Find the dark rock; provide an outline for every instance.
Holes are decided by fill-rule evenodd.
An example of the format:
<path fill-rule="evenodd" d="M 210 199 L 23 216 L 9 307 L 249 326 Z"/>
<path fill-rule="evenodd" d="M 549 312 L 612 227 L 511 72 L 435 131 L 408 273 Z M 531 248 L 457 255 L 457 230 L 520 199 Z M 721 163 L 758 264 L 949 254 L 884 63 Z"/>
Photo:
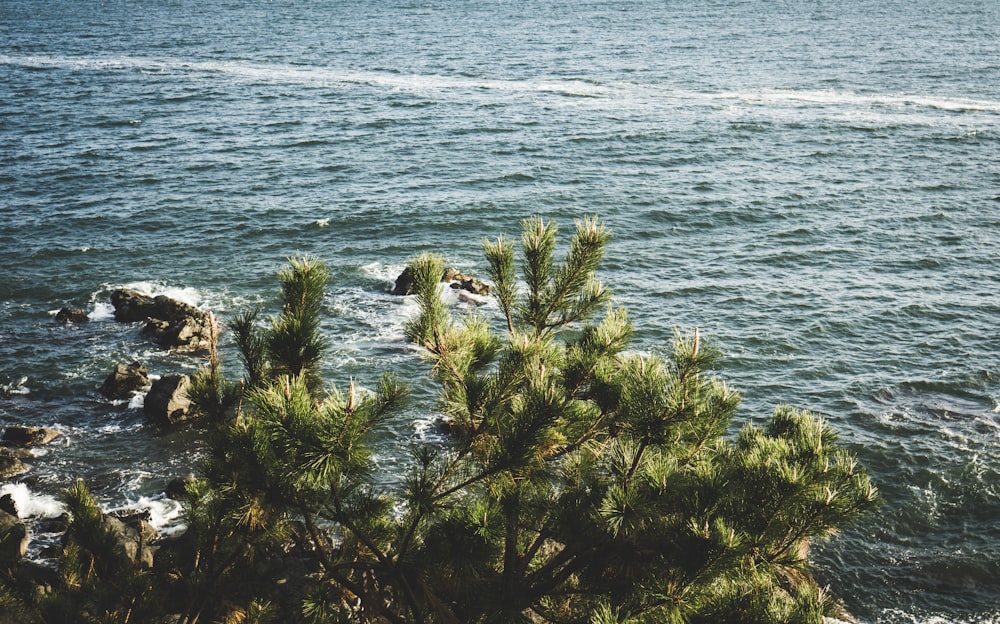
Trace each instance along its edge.
<path fill-rule="evenodd" d="M 186 477 L 179 477 L 171 480 L 167 485 L 165 490 L 165 494 L 170 500 L 184 501 L 188 500 L 189 496 L 187 489 L 188 484 L 195 482 L 194 476 L 188 476 Z"/>
<path fill-rule="evenodd" d="M 143 411 L 147 417 L 161 424 L 172 425 L 188 420 L 192 414 L 192 404 L 186 393 L 190 383 L 190 377 L 186 375 L 167 375 L 153 382 L 150 391 L 145 397 Z"/>
<path fill-rule="evenodd" d="M 129 289 L 118 289 L 111 293 L 111 302 L 115 310 L 114 319 L 119 322 L 137 322 L 155 316 L 156 310 L 153 298 Z"/>
<path fill-rule="evenodd" d="M 55 321 L 62 323 L 84 323 L 90 321 L 87 312 L 81 309 L 62 307 L 55 317 Z"/>
<path fill-rule="evenodd" d="M 47 444 L 60 435 L 58 431 L 53 429 L 41 427 L 17 426 L 8 426 L 0 440 L 6 446 L 12 446 L 25 448 Z"/>
<path fill-rule="evenodd" d="M 118 364 L 113 372 L 108 375 L 100 389 L 100 393 L 110 399 L 123 399 L 128 398 L 136 391 L 148 386 L 150 382 L 147 369 L 137 361 L 127 365 L 123 364 Z"/>
<path fill-rule="evenodd" d="M 394 288 L 390 292 L 391 295 L 402 296 L 413 294 L 415 282 L 413 271 L 411 267 L 407 266 L 401 274 L 395 280 Z"/>
<path fill-rule="evenodd" d="M 451 288 L 460 289 L 479 295 L 489 295 L 490 287 L 474 277 L 464 275 L 456 269 L 449 267 L 443 271 L 441 282 L 451 282 Z M 402 296 L 414 294 L 415 282 L 412 268 L 408 266 L 396 279 L 394 287 L 389 294 Z"/>
<path fill-rule="evenodd" d="M 453 289 L 460 289 L 477 295 L 481 295 L 485 296 L 490 294 L 490 286 L 475 278 L 471 278 L 464 279 L 451 283 L 450 286 Z"/>
<path fill-rule="evenodd" d="M 29 540 L 27 526 L 15 515 L 0 511 L 0 569 L 8 569 L 16 566 L 26 553 Z"/>
<path fill-rule="evenodd" d="M 189 352 L 207 350 L 212 340 L 212 319 L 209 313 L 188 304 L 162 295 L 154 297 L 150 297 L 129 289 L 118 289 L 111 294 L 111 301 L 115 309 L 115 319 L 120 322 L 145 322 L 144 331 L 152 336 L 160 345 L 172 349 Z"/>
<path fill-rule="evenodd" d="M 37 521 L 35 528 L 38 533 L 59 534 L 64 533 L 68 528 L 72 519 L 68 513 L 65 512 L 54 518 L 42 518 Z"/>
<path fill-rule="evenodd" d="M 18 517 L 19 513 L 16 503 L 11 494 L 7 494 L 0 498 L 0 512 L 5 512 L 13 516 Z"/>

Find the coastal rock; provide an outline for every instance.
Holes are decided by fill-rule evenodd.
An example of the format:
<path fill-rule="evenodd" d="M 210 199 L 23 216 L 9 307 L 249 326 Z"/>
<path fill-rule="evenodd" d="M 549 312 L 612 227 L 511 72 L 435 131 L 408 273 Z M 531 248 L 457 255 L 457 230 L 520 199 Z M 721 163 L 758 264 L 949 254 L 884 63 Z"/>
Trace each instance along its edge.
<path fill-rule="evenodd" d="M 159 536 L 148 522 L 148 516 L 140 513 L 122 519 L 106 513 L 101 516 L 101 525 L 111 536 L 114 544 L 112 548 L 114 553 L 131 564 L 152 568 L 155 548 L 149 544 Z M 76 539 L 71 525 L 64 537 L 63 546 L 74 544 Z"/>
<path fill-rule="evenodd" d="M 142 321 L 156 315 L 156 309 L 153 298 L 130 289 L 117 289 L 111 293 L 111 302 L 115 310 L 114 317 L 116 321 L 125 323 Z"/>
<path fill-rule="evenodd" d="M 404 296 L 414 294 L 414 285 L 415 283 L 413 271 L 411 267 L 407 266 L 399 276 L 395 279 L 394 287 L 390 292 L 390 294 L 398 296 Z"/>
<path fill-rule="evenodd" d="M 14 455 L 0 452 L 0 479 L 6 479 L 23 473 L 29 471 L 29 466 L 23 463 L 19 458 Z"/>
<path fill-rule="evenodd" d="M 143 411 L 147 417 L 161 424 L 172 425 L 189 420 L 192 410 L 192 404 L 186 393 L 192 379 L 187 375 L 167 375 L 153 382 L 151 388 L 144 401 Z"/>
<path fill-rule="evenodd" d="M 26 524 L 16 516 L 0 510 L 0 569 L 8 569 L 14 567 L 26 554 L 29 541 L 29 535 Z"/>
<path fill-rule="evenodd" d="M 62 307 L 54 317 L 57 322 L 69 324 L 70 323 L 84 323 L 90 321 L 87 312 L 81 309 Z"/>
<path fill-rule="evenodd" d="M 10 426 L 5 429 L 0 441 L 3 445 L 24 448 L 44 445 L 47 444 L 60 435 L 59 431 L 50 428 L 40 427 L 18 426 Z"/>
<path fill-rule="evenodd" d="M 11 494 L 8 493 L 1 497 L 0 498 L 0 512 L 5 512 L 18 518 L 19 514 L 16 502 Z"/>
<path fill-rule="evenodd" d="M 194 352 L 208 349 L 212 339 L 211 315 L 203 310 L 163 295 L 150 297 L 129 289 L 118 289 L 111 294 L 111 302 L 115 309 L 115 319 L 120 322 L 134 322 L 145 321 L 144 332 L 151 335 L 162 346 L 179 351 Z"/>
<path fill-rule="evenodd" d="M 490 286 L 475 278 L 469 277 L 471 278 L 465 278 L 450 284 L 451 289 L 458 289 L 472 293 L 472 294 L 484 296 L 490 294 Z"/>
<path fill-rule="evenodd" d="M 107 377 L 99 390 L 101 394 L 112 400 L 129 398 L 134 392 L 149 385 L 150 381 L 147 368 L 138 362 L 133 362 L 129 364 L 118 364 L 115 369 Z"/>
<path fill-rule="evenodd" d="M 443 272 L 441 281 L 450 283 L 450 288 L 464 290 L 479 295 L 488 295 L 490 291 L 490 286 L 472 276 L 466 276 L 454 268 L 448 267 Z M 414 294 L 415 282 L 413 271 L 408 265 L 396 279 L 394 287 L 389 293 L 393 295 L 402 296 Z"/>

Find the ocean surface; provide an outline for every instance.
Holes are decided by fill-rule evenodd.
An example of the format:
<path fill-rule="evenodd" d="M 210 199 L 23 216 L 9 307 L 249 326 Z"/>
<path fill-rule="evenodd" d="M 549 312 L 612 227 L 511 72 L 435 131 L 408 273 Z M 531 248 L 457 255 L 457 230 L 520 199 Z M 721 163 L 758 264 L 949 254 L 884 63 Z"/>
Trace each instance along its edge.
<path fill-rule="evenodd" d="M 28 459 L 33 471 L 1 485 L 34 520 L 60 511 L 55 496 L 76 477 L 85 477 L 105 507 L 148 506 L 164 530 L 177 529 L 179 509 L 161 495 L 167 480 L 195 469 L 199 455 L 198 430 L 161 430 L 142 419 L 141 398 L 112 404 L 96 391 L 115 363 L 140 360 L 156 375 L 196 370 L 199 359 L 164 352 L 112 317 L 108 294 L 118 286 L 174 296 L 227 317 L 256 305 L 274 312 L 276 272 L 290 255 L 312 254 L 333 269 L 324 329 L 334 342 L 325 368 L 334 384 L 371 383 L 387 368 L 411 381 L 415 401 L 378 437 L 377 456 L 391 485 L 410 441 L 431 436 L 436 404 L 426 365 L 401 333 L 416 303 L 386 293 L 409 257 L 435 250 L 463 272 L 486 276 L 482 237 L 519 234 L 520 219 L 539 214 L 571 233 L 574 219 L 599 214 L 614 234 L 600 275 L 633 315 L 637 351 L 665 350 L 675 329 L 699 328 L 724 354 L 717 373 L 744 393 L 741 422 L 762 422 L 779 402 L 809 409 L 827 419 L 876 480 L 885 500 L 879 512 L 813 550 L 819 576 L 862 622 L 973 623 L 1000 622 L 1000 25 L 996 0 L 847 0 L 836 2 L 761 0 L 525 0 L 157 1 L 0 0 L 0 386 L 0 426 L 30 424 L 56 427 L 63 436 Z M 61 326 L 52 317 L 64 305 L 88 310 L 90 323 Z"/>

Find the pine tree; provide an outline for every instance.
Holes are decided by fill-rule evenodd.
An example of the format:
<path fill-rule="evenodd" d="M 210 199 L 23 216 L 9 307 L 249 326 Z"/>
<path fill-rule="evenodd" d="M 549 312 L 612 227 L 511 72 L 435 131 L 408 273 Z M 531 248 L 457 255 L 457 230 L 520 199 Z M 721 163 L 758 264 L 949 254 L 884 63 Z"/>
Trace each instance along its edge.
<path fill-rule="evenodd" d="M 168 605 L 174 622 L 225 621 L 418 624 L 615 623 L 818 623 L 838 609 L 837 601 L 810 576 L 809 543 L 826 538 L 877 504 L 877 489 L 825 422 L 807 412 L 780 405 L 764 425 L 731 430 L 741 396 L 713 374 L 719 354 L 698 332 L 678 333 L 666 352 L 643 355 L 628 351 L 633 330 L 626 310 L 616 306 L 595 273 L 610 235 L 596 218 L 580 221 L 561 260 L 556 226 L 539 219 L 525 220 L 519 245 L 503 237 L 483 243 L 501 316 L 489 319 L 472 312 L 456 318 L 440 297 L 444 260 L 428 253 L 411 261 L 420 313 L 406 326 L 406 338 L 419 345 L 440 388 L 439 410 L 449 422 L 447 442 L 415 446 L 406 480 L 393 491 L 378 488 L 369 435 L 405 401 L 406 389 L 388 374 L 369 393 L 325 385 L 320 372 L 327 341 L 320 329 L 328 271 L 322 261 L 294 258 L 279 275 L 281 313 L 264 321 L 256 310 L 238 316 L 230 325 L 245 374 L 239 383 L 227 380 L 215 348 L 190 395 L 208 419 L 208 454 L 202 476 L 187 486 L 187 534 L 159 555 L 153 571 L 129 568 L 127 582 L 114 580 L 123 571 L 84 491 L 72 492 L 75 544 L 63 561 L 69 581 L 42 603 L 24 598 L 13 578 L 0 599 L 40 621 L 66 604 L 95 621 L 137 621 L 155 605 Z"/>

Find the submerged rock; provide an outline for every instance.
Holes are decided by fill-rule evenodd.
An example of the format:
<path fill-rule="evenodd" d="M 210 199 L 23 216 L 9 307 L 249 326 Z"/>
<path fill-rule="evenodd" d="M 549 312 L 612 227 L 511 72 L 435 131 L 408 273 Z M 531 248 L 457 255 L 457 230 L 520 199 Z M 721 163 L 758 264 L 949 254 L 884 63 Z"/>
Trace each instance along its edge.
<path fill-rule="evenodd" d="M 188 420 L 192 414 L 192 402 L 187 396 L 187 391 L 192 379 L 187 375 L 167 375 L 154 382 L 144 401 L 143 411 L 147 417 L 163 425 L 173 425 Z"/>
<path fill-rule="evenodd" d="M 99 390 L 101 394 L 112 400 L 129 398 L 134 392 L 149 385 L 150 381 L 147 368 L 138 362 L 133 362 L 129 364 L 118 364 L 115 369 L 107 377 Z"/>
<path fill-rule="evenodd" d="M 86 311 L 81 309 L 62 307 L 55 316 L 55 321 L 62 323 L 84 323 L 89 321 L 89 317 Z"/>

